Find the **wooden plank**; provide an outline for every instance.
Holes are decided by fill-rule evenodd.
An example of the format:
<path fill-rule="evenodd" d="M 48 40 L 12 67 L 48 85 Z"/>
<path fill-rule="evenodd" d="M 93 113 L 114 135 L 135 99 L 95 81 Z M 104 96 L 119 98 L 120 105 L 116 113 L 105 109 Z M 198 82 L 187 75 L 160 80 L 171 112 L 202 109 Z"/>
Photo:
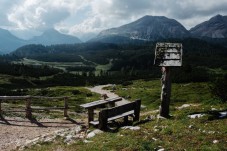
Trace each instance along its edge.
<path fill-rule="evenodd" d="M 23 100 L 31 98 L 31 96 L 0 96 L 0 99 L 3 100 Z"/>
<path fill-rule="evenodd" d="M 100 100 L 88 103 L 80 105 L 82 107 L 86 109 L 87 108 L 95 108 L 102 105 L 111 103 L 119 101 L 123 100 L 122 99 L 121 97 L 115 97 L 117 98 L 112 98 L 104 100 Z"/>
<path fill-rule="evenodd" d="M 129 111 L 134 110 L 135 102 L 133 102 L 119 106 L 109 109 L 105 109 L 103 110 L 107 110 L 107 114 L 109 114 L 107 116 L 108 118 L 113 117 L 117 115 L 119 115 Z"/>
<path fill-rule="evenodd" d="M 33 108 L 33 107 L 30 109 L 35 110 L 55 110 L 53 109 L 60 110 L 64 110 L 66 108 L 64 107 L 45 107 L 41 108 L 43 107 L 37 108 L 38 107 Z"/>
<path fill-rule="evenodd" d="M 108 121 L 116 120 L 117 119 L 127 116 L 133 115 L 134 113 L 134 111 L 129 111 L 124 113 L 123 113 L 110 118 L 108 118 Z"/>
<path fill-rule="evenodd" d="M 66 97 L 52 97 L 38 96 L 0 96 L 0 100 L 19 100 L 32 99 L 32 98 L 35 99 L 59 99 L 70 98 L 65 96 Z"/>
<path fill-rule="evenodd" d="M 134 113 L 134 111 L 131 111 L 124 113 L 120 115 L 115 116 L 107 119 L 107 121 L 111 121 L 124 117 L 128 116 L 126 117 L 133 115 Z M 90 124 L 95 125 L 99 125 L 99 121 L 90 121 Z"/>
<path fill-rule="evenodd" d="M 25 110 L 2 110 L 2 112 L 25 112 Z"/>
<path fill-rule="evenodd" d="M 39 96 L 31 96 L 31 98 L 36 99 L 61 99 L 70 98 L 65 96 L 63 97 L 53 97 Z"/>

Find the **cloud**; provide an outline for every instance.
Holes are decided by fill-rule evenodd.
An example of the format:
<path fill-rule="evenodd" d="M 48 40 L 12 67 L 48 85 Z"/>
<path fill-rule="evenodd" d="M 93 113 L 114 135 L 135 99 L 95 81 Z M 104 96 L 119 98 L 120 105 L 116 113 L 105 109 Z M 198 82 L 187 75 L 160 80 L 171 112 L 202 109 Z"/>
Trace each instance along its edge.
<path fill-rule="evenodd" d="M 8 20 L 20 29 L 31 29 L 44 30 L 47 28 L 52 28 L 57 24 L 63 21 L 69 17 L 71 16 L 71 14 L 75 13 L 88 2 L 85 0 L 75 0 L 77 1 L 71 0 L 31 0 L 25 0 L 24 2 L 14 6 L 12 10 L 8 15 Z"/>
<path fill-rule="evenodd" d="M 185 27 L 189 29 L 194 26 L 210 18 L 215 15 L 219 14 L 227 14 L 227 1 L 225 0 L 210 0 L 209 1 L 205 0 L 184 0 L 186 1 L 178 0 L 152 0 L 154 1 L 146 0 L 139 0 L 141 1 L 135 0 L 93 0 L 90 4 L 91 8 L 90 17 L 87 18 L 82 22 L 69 28 L 69 33 L 76 35 L 79 33 L 96 32 L 109 28 L 116 27 L 136 20 L 145 15 L 160 16 L 164 16 L 175 19 L 182 23 Z"/>
<path fill-rule="evenodd" d="M 145 15 L 160 16 L 164 16 L 178 20 L 182 24 L 189 29 L 197 24 L 209 19 L 211 17 L 218 14 L 227 15 L 227 0 L 183 0 L 131 0 L 10 0 L 0 1 L 0 27 L 7 26 L 12 29 L 35 33 L 35 31 L 43 31 L 48 28 L 55 28 L 65 33 L 81 36 L 85 34 L 96 34 L 102 30 L 109 28 L 117 27 L 121 25 L 126 24 L 142 17 Z"/>
<path fill-rule="evenodd" d="M 1 1 L 0 2 L 0 26 L 10 26 L 10 23 L 7 18 L 7 13 L 11 11 L 11 8 L 12 6 L 21 2 L 21 0 L 8 0 L 10 1 L 6 0 L 5 1 L 3 0 Z"/>

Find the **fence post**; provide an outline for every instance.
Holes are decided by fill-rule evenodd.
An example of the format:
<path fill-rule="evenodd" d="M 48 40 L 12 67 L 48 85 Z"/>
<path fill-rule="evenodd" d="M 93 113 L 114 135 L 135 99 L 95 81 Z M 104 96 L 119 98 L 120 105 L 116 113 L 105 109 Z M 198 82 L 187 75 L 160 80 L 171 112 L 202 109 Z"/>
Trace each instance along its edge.
<path fill-rule="evenodd" d="M 2 100 L 0 100 L 0 117 L 2 114 L 1 104 Z"/>
<path fill-rule="evenodd" d="M 68 100 L 65 96 L 64 101 L 64 118 L 67 119 L 68 119 Z"/>
<path fill-rule="evenodd" d="M 26 112 L 26 118 L 31 119 L 32 117 L 31 103 L 31 98 L 27 99 L 26 100 L 26 110 L 25 108 Z"/>

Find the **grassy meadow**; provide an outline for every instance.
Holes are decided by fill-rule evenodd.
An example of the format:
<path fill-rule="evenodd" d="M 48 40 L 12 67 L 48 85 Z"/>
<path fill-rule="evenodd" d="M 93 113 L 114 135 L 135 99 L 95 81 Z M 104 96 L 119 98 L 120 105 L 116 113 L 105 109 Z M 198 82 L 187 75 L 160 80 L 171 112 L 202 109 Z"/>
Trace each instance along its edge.
<path fill-rule="evenodd" d="M 41 151 L 48 150 L 52 151 L 57 150 L 74 151 L 72 150 L 91 151 L 91 150 L 98 151 L 102 150 L 104 151 L 108 150 L 119 151 L 119 150 L 126 151 L 134 151 L 139 150 L 143 151 L 158 150 L 162 148 L 166 150 L 218 150 L 222 151 L 227 149 L 227 127 L 226 129 L 227 119 L 221 119 L 217 117 L 218 111 L 227 110 L 227 104 L 211 96 L 209 83 L 202 82 L 198 83 L 172 84 L 172 93 L 170 111 L 172 118 L 168 119 L 157 118 L 158 112 L 156 111 L 159 107 L 160 101 L 160 79 L 148 81 L 142 80 L 133 81 L 127 85 L 117 85 L 115 93 L 130 100 L 138 98 L 142 98 L 142 104 L 146 106 L 141 112 L 141 121 L 133 124 L 135 126 L 139 126 L 140 130 L 133 131 L 133 130 L 118 129 L 113 132 L 106 132 L 89 139 L 90 143 L 84 143 L 83 140 L 79 140 L 70 145 L 65 145 L 60 137 L 51 143 L 43 143 L 40 145 L 36 145 L 25 150 L 34 150 Z M 195 113 L 205 113 L 205 115 L 199 118 L 192 119 L 187 116 Z M 179 109 L 179 107 L 186 103 L 192 105 L 185 108 Z M 149 116 L 151 120 L 146 120 Z M 111 89 L 111 87 L 107 87 L 106 89 Z"/>

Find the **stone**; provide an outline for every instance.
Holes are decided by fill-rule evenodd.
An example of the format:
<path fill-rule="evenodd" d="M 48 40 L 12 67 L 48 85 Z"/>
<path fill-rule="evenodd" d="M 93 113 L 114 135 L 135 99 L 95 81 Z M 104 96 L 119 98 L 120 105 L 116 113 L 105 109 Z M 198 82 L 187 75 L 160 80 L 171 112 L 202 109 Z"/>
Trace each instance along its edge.
<path fill-rule="evenodd" d="M 189 118 L 193 119 L 198 118 L 200 118 L 206 115 L 204 114 L 191 114 L 193 115 L 188 115 Z"/>
<path fill-rule="evenodd" d="M 85 139 L 83 142 L 86 143 L 92 143 L 94 141 L 90 141 Z"/>
<path fill-rule="evenodd" d="M 138 126 L 126 126 L 122 127 L 122 129 L 126 129 L 135 130 L 140 130 L 140 127 Z"/>
<path fill-rule="evenodd" d="M 90 132 L 87 136 L 87 138 L 91 138 L 95 136 L 96 134 L 94 132 Z"/>

